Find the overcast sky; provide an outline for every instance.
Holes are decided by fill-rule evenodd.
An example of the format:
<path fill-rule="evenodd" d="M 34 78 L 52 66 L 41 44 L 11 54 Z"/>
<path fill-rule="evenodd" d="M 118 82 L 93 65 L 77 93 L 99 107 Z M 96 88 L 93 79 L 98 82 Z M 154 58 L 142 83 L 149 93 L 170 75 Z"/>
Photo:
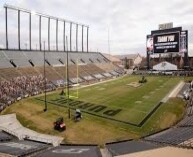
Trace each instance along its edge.
<path fill-rule="evenodd" d="M 158 24 L 162 23 L 173 22 L 175 26 L 181 26 L 189 31 L 189 54 L 193 55 L 193 0 L 94 0 L 25 0 L 0 0 L 0 16 L 1 20 L 0 27 L 0 46 L 5 45 L 4 26 L 5 28 L 4 17 L 4 11 L 3 6 L 5 3 L 13 5 L 58 17 L 75 21 L 89 25 L 89 50 L 94 51 L 99 51 L 104 53 L 108 53 L 108 31 L 109 29 L 110 49 L 111 54 L 120 54 L 139 53 L 145 56 L 146 46 L 146 35 L 150 33 L 153 30 L 158 29 Z M 15 46 L 17 37 L 17 13 L 15 16 L 13 12 L 10 13 L 9 29 L 10 33 L 9 35 L 12 40 L 10 43 Z M 29 33 L 26 32 L 29 26 L 27 20 L 27 16 L 23 14 L 22 31 L 21 33 L 22 37 L 22 46 L 27 46 L 28 42 L 26 42 Z M 38 38 L 34 34 L 33 41 L 35 46 Z M 34 32 L 38 33 L 34 23 Z M 81 40 L 79 39 L 79 48 L 80 50 Z M 46 36 L 46 32 L 41 33 Z M 41 26 L 46 29 L 46 26 Z M 81 33 L 79 30 L 79 37 Z M 54 23 L 53 25 L 53 31 L 54 29 Z"/>

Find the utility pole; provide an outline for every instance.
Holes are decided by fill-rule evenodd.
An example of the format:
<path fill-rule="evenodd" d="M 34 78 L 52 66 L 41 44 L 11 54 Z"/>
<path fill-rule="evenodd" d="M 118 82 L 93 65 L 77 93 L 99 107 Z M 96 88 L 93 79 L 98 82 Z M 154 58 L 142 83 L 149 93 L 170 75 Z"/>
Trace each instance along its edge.
<path fill-rule="evenodd" d="M 68 59 L 69 61 L 68 54 L 68 39 L 66 35 L 66 45 L 67 57 L 67 61 L 66 62 L 67 66 L 66 64 L 67 68 L 67 74 L 66 72 L 67 76 L 67 100 L 68 112 L 68 116 L 69 120 L 71 116 L 70 117 L 70 112 L 69 99 L 69 68 Z"/>

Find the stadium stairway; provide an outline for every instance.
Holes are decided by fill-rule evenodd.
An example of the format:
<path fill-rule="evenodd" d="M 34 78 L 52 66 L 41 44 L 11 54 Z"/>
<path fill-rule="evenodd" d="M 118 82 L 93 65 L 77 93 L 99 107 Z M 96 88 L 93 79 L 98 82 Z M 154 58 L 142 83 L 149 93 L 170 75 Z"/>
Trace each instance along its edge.
<path fill-rule="evenodd" d="M 26 139 L 41 142 L 49 144 L 52 144 L 53 146 L 57 146 L 62 142 L 63 138 L 61 137 L 54 136 L 43 134 L 38 133 L 22 126 L 19 122 L 16 117 L 16 114 L 7 114 L 9 115 L 4 115 L 0 116 L 0 130 L 2 130 L 16 137 L 21 140 Z"/>

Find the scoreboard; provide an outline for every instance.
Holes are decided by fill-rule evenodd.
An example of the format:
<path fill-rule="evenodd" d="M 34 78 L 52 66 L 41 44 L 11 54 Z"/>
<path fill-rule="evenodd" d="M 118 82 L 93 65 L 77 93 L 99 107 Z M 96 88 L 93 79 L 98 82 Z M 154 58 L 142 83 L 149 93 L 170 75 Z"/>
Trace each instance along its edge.
<path fill-rule="evenodd" d="M 182 28 L 183 27 L 173 27 L 175 28 L 162 29 L 151 31 L 151 35 L 147 35 L 146 40 L 147 53 L 150 54 L 155 54 L 172 53 L 185 53 L 187 52 L 188 42 L 188 32 L 187 30 L 183 31 Z"/>

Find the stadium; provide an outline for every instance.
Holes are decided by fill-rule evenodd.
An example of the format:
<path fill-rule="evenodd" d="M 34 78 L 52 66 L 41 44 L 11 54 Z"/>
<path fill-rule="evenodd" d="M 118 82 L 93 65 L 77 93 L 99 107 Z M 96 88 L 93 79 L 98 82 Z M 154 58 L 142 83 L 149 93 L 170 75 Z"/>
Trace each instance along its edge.
<path fill-rule="evenodd" d="M 191 60 L 188 55 L 188 30 L 185 30 L 181 27 L 173 27 L 172 23 L 160 24 L 158 30 L 153 30 L 146 36 L 146 57 L 142 60 L 141 65 L 129 70 L 126 68 L 129 61 L 124 55 L 123 60 L 124 66 L 117 65 L 103 53 L 89 51 L 89 33 L 90 27 L 87 25 L 10 5 L 5 4 L 3 9 L 5 10 L 5 39 L 5 47 L 0 49 L 0 156 L 14 156 L 59 157 L 64 156 L 75 157 L 100 157 L 123 156 L 133 157 L 140 156 L 166 156 L 169 154 L 176 156 L 192 157 L 193 151 L 193 106 L 192 102 L 193 98 L 192 91 L 193 86 L 192 77 L 193 77 Z M 17 48 L 12 48 L 11 44 L 9 24 L 10 19 L 17 23 L 17 41 L 15 41 Z M 22 48 L 21 35 L 27 28 L 29 44 Z M 28 23 L 25 29 L 21 26 L 23 14 L 27 15 L 27 19 Z M 38 32 L 33 31 L 33 15 L 38 22 Z M 34 46 L 32 38 L 34 33 L 39 34 Z M 9 13 L 10 11 L 18 16 L 16 19 L 11 18 Z M 55 23 L 55 29 L 51 29 L 51 21 Z M 46 18 L 46 23 L 46 32 L 43 27 Z M 62 35 L 59 30 L 62 28 Z M 52 38 L 55 38 L 54 44 Z"/>

